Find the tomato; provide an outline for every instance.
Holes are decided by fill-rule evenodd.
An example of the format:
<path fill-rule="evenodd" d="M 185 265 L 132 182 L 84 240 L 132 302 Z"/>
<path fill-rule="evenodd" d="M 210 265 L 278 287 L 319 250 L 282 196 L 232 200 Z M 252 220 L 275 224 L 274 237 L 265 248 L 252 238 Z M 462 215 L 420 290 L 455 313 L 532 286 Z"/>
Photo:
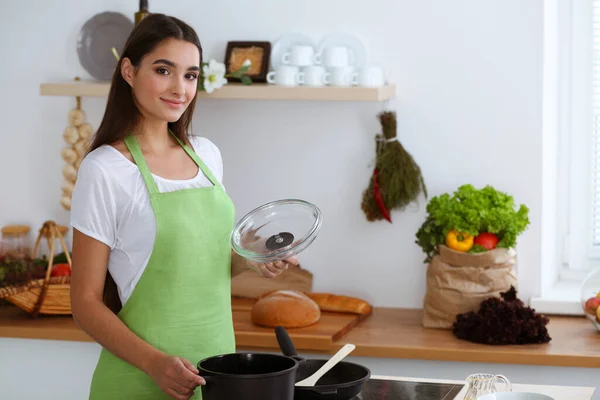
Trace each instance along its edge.
<path fill-rule="evenodd" d="M 52 278 L 53 277 L 64 276 L 71 276 L 71 269 L 68 263 L 60 263 L 62 264 L 57 264 L 53 266 L 51 273 Z"/>
<path fill-rule="evenodd" d="M 482 232 L 475 238 L 474 243 L 475 244 L 479 245 L 488 250 L 490 250 L 494 249 L 497 245 L 499 241 L 498 237 L 495 234 L 487 232 Z"/>

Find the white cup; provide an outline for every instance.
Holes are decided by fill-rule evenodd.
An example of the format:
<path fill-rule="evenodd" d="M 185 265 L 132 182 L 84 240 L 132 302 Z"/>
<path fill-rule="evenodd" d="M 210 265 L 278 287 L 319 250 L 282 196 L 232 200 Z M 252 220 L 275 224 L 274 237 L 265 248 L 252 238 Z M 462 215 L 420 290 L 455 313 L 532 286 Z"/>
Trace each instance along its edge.
<path fill-rule="evenodd" d="M 273 84 L 287 86 L 296 86 L 304 83 L 304 73 L 296 66 L 284 65 L 280 65 L 276 71 L 272 71 L 267 74 L 267 82 Z"/>
<path fill-rule="evenodd" d="M 294 45 L 289 52 L 284 53 L 282 56 L 282 60 L 283 64 L 289 65 L 300 66 L 309 66 L 315 64 L 315 51 L 313 46 L 307 45 Z"/>
<path fill-rule="evenodd" d="M 352 85 L 352 77 L 356 68 L 349 66 L 345 66 L 343 67 L 337 67 L 331 68 L 330 73 L 330 85 L 340 87 L 347 87 Z"/>
<path fill-rule="evenodd" d="M 331 46 L 323 49 L 321 53 L 316 54 L 315 58 L 315 62 L 331 68 L 334 67 L 344 67 L 350 65 L 350 52 L 347 47 L 339 46 Z"/>
<path fill-rule="evenodd" d="M 374 66 L 363 68 L 359 71 L 353 74 L 352 79 L 352 85 L 364 87 L 377 87 L 385 85 L 385 77 L 382 68 Z"/>
<path fill-rule="evenodd" d="M 303 68 L 304 78 L 304 85 L 309 86 L 317 87 L 327 85 L 330 83 L 330 73 L 322 66 L 315 65 Z"/>
<path fill-rule="evenodd" d="M 546 395 L 537 393 L 519 392 L 498 392 L 484 395 L 478 398 L 478 400 L 554 400 L 553 398 Z"/>

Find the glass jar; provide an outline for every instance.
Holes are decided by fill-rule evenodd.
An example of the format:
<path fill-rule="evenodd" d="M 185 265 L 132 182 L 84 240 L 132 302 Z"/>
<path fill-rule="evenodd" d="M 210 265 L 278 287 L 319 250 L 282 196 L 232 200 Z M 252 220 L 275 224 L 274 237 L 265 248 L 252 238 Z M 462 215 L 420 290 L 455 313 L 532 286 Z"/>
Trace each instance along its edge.
<path fill-rule="evenodd" d="M 585 316 L 589 319 L 600 333 L 600 267 L 591 272 L 584 281 L 581 288 L 581 302 Z"/>
<path fill-rule="evenodd" d="M 6 225 L 1 230 L 0 251 L 0 255 L 9 256 L 12 258 L 17 258 L 22 259 L 31 257 L 32 251 L 32 244 L 30 234 L 30 227 L 25 225 Z"/>
<path fill-rule="evenodd" d="M 485 395 L 498 392 L 496 386 L 496 382 L 499 380 L 505 384 L 505 391 L 509 392 L 512 391 L 512 384 L 506 376 L 502 375 L 496 375 L 484 373 L 478 373 L 467 376 L 466 380 L 469 385 L 463 400 L 475 400 Z"/>

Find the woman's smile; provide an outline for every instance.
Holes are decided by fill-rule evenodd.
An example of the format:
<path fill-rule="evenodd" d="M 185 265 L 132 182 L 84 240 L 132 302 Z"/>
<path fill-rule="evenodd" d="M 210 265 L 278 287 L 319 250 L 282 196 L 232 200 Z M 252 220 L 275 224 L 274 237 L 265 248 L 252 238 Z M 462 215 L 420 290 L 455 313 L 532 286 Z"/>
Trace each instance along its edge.
<path fill-rule="evenodd" d="M 178 109 L 184 106 L 185 102 L 184 101 L 165 99 L 161 98 L 161 100 L 165 102 L 169 107 L 176 109 Z"/>

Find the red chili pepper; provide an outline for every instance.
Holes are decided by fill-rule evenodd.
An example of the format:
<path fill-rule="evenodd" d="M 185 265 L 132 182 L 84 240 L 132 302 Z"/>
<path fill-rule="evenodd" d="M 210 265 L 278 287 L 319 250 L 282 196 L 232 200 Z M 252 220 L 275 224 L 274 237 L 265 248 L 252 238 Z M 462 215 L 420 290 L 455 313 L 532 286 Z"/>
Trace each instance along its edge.
<path fill-rule="evenodd" d="M 376 202 L 381 213 L 386 220 L 391 223 L 391 217 L 383 201 L 380 191 L 380 184 L 378 178 L 379 171 L 376 167 L 373 174 L 374 182 L 373 189 Z"/>

